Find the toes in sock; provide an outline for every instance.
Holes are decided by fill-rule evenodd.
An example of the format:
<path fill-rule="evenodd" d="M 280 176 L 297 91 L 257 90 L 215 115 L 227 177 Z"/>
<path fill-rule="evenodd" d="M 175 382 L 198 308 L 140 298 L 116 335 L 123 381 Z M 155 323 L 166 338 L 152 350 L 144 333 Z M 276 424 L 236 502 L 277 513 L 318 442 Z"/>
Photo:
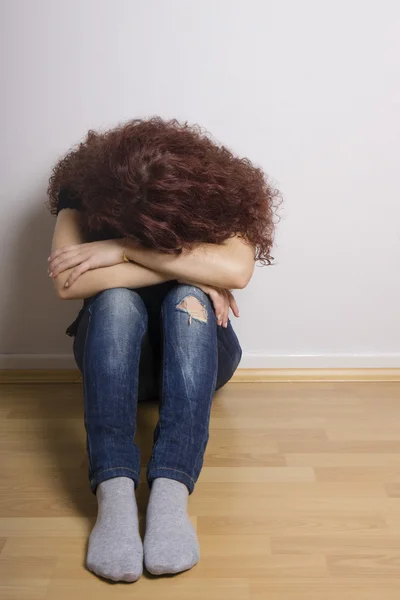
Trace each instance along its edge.
<path fill-rule="evenodd" d="M 96 493 L 98 504 L 98 514 L 96 522 L 89 539 L 86 565 L 89 570 L 102 577 L 116 581 L 134 582 L 141 576 L 143 568 L 143 549 L 138 526 L 138 514 L 133 480 L 125 477 L 118 477 L 104 481 L 98 485 Z"/>
<path fill-rule="evenodd" d="M 175 480 L 164 478 L 158 478 L 153 481 L 146 517 L 146 533 L 144 543 L 145 566 L 149 572 L 156 575 L 177 573 L 190 569 L 198 562 L 200 554 L 196 533 L 189 519 L 187 512 L 188 490 L 185 485 Z"/>

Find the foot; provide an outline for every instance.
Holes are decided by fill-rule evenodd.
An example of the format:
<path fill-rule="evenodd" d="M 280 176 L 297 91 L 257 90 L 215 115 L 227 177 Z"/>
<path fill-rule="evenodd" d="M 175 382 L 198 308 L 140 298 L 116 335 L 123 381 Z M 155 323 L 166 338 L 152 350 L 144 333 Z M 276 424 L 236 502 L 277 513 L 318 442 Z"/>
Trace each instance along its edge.
<path fill-rule="evenodd" d="M 188 490 L 185 485 L 175 480 L 164 478 L 158 478 L 153 481 L 146 517 L 146 532 L 144 542 L 145 565 L 147 570 L 154 575 L 175 574 L 192 568 L 199 560 L 200 552 L 196 533 L 189 519 L 187 512 Z"/>
<path fill-rule="evenodd" d="M 115 581 L 135 582 L 141 576 L 143 568 L 143 548 L 138 526 L 138 514 L 133 480 L 125 477 L 118 477 L 104 481 L 98 485 L 96 493 L 98 504 L 98 514 L 96 523 L 91 533 L 89 540 L 86 564 L 87 568 L 97 575 Z"/>

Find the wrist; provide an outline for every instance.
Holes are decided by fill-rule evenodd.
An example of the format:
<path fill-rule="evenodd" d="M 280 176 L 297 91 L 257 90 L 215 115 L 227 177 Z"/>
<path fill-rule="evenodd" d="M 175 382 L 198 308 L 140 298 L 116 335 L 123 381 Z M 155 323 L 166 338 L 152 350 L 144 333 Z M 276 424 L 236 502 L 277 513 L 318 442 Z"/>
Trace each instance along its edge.
<path fill-rule="evenodd" d="M 129 262 L 133 262 L 141 264 L 139 260 L 137 260 L 140 255 L 139 247 L 135 245 L 133 241 L 128 238 L 124 238 L 123 243 L 123 250 Z"/>
<path fill-rule="evenodd" d="M 129 263 L 130 261 L 130 259 L 127 253 L 127 242 L 126 238 L 121 238 L 123 239 L 119 240 L 121 248 L 121 262 L 124 263 Z"/>

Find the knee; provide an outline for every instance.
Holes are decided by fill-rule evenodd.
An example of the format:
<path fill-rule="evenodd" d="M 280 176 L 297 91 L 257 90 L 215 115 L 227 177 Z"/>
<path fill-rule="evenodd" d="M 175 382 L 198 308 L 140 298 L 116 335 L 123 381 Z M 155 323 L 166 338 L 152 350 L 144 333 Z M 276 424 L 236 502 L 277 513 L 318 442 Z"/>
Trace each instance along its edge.
<path fill-rule="evenodd" d="M 207 324 L 212 313 L 211 309 L 211 304 L 208 295 L 196 286 L 184 284 L 177 284 L 168 294 L 165 300 L 165 302 L 173 306 L 177 311 L 183 312 L 188 314 L 190 318 Z"/>
<path fill-rule="evenodd" d="M 103 317 L 108 320 L 124 323 L 128 318 L 131 323 L 137 320 L 147 323 L 147 312 L 143 301 L 137 292 L 126 288 L 114 288 L 102 292 L 96 296 L 90 307 L 91 313 L 101 313 Z"/>

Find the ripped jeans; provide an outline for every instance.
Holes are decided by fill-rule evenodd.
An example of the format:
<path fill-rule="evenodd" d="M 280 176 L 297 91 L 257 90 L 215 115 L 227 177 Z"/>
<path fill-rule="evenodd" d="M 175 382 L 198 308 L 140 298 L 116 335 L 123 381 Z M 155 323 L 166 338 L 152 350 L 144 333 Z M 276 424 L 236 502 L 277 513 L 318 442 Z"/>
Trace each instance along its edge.
<path fill-rule="evenodd" d="M 184 483 L 191 493 L 200 473 L 209 434 L 210 409 L 214 392 L 231 378 L 241 358 L 241 347 L 229 321 L 227 329 L 217 325 L 213 307 L 209 297 L 197 287 L 169 282 L 136 290 L 121 288 L 107 290 L 95 296 L 88 301 L 78 327 L 74 345 L 75 358 L 83 376 L 85 421 L 89 462 L 89 477 L 92 490 L 102 481 L 119 476 L 130 477 L 138 486 L 140 473 L 140 454 L 135 442 L 137 402 L 152 396 L 160 399 L 159 421 L 154 433 L 154 445 L 147 471 L 149 486 L 156 477 L 167 477 Z"/>

